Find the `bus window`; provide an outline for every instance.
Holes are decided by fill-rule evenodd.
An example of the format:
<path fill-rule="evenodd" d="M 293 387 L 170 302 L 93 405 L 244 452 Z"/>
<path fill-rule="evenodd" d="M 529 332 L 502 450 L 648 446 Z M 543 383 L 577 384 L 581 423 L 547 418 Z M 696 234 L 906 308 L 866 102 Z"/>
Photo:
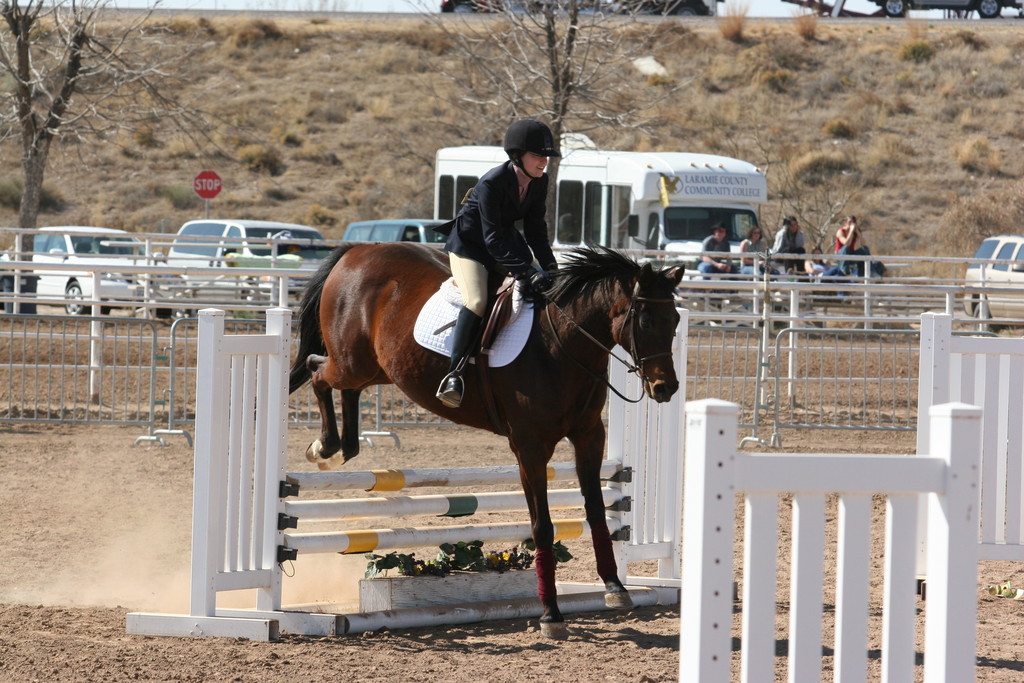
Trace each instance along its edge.
<path fill-rule="evenodd" d="M 607 235 L 602 234 L 602 217 L 601 213 L 602 201 L 602 185 L 598 182 L 587 182 L 585 188 L 584 230 L 583 241 L 587 244 L 598 244 L 607 245 L 606 241 Z"/>
<path fill-rule="evenodd" d="M 580 181 L 563 181 L 558 184 L 556 240 L 559 244 L 576 245 L 581 242 L 582 230 L 583 202 L 583 187 Z"/>
<path fill-rule="evenodd" d="M 609 221 L 609 238 L 606 245 L 618 249 L 628 248 L 629 244 L 628 225 L 630 190 L 629 186 L 607 186 L 606 203 L 606 215 Z"/>
<path fill-rule="evenodd" d="M 469 193 L 475 186 L 479 178 L 475 176 L 458 176 L 456 180 L 454 200 L 455 204 L 455 213 L 457 213 L 467 197 Z"/>
<path fill-rule="evenodd" d="M 650 212 L 648 219 L 648 229 L 646 241 L 646 249 L 658 249 L 660 246 L 658 242 L 659 238 L 659 215 L 655 212 Z"/>
<path fill-rule="evenodd" d="M 450 219 L 454 217 L 455 196 L 454 183 L 453 177 L 449 175 L 443 175 L 439 177 L 437 194 L 438 202 L 437 217 L 441 219 Z"/>

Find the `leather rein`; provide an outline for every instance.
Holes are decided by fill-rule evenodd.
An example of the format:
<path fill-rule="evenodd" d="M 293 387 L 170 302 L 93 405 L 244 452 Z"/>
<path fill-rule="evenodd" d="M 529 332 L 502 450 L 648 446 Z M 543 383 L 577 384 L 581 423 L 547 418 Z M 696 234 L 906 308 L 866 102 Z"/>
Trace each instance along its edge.
<path fill-rule="evenodd" d="M 602 382 L 620 398 L 630 403 L 637 403 L 644 398 L 644 393 L 636 399 L 628 398 L 611 384 L 606 373 L 599 374 L 594 372 L 566 350 L 558 334 L 551 316 L 551 307 L 555 308 L 569 324 L 613 358 L 627 367 L 628 372 L 636 374 L 645 384 L 649 381 L 642 375 L 642 366 L 646 361 L 664 356 L 672 356 L 672 351 L 661 352 L 638 358 L 636 338 L 639 326 L 638 304 L 655 303 L 668 303 L 675 304 L 675 298 L 660 298 L 644 297 L 639 295 L 639 281 L 634 287 L 626 317 L 630 325 L 630 346 L 629 353 L 633 364 L 618 356 L 570 317 L 561 307 L 549 300 L 550 306 L 545 308 L 548 323 L 559 350 L 568 357 L 587 374 L 596 381 Z"/>

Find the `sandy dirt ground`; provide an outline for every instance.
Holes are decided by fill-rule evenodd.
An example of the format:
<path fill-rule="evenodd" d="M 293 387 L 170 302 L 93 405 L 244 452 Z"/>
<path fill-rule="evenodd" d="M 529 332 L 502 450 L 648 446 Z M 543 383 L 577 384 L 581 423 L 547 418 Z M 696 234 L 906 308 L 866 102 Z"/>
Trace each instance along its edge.
<path fill-rule="evenodd" d="M 330 638 L 284 635 L 279 643 L 262 643 L 228 639 L 176 639 L 125 635 L 125 616 L 128 611 L 186 612 L 191 504 L 192 451 L 181 437 L 166 447 L 132 447 L 138 428 L 113 426 L 0 425 L 0 512 L 6 533 L 0 551 L 4 579 L 0 584 L 0 681 L 308 681 L 334 679 L 365 681 L 433 681 L 437 680 L 670 681 L 678 679 L 679 606 L 650 607 L 570 616 L 571 637 L 559 643 L 542 638 L 534 620 L 523 619 L 452 627 L 423 628 Z M 382 438 L 350 464 L 359 469 L 405 466 L 464 466 L 512 463 L 506 444 L 500 438 L 458 427 L 401 429 L 402 450 Z M 1024 681 L 1024 603 L 978 593 L 978 681 Z M 315 564 L 295 563 L 286 584 L 285 601 L 351 600 L 365 559 L 319 555 Z M 912 433 L 841 433 L 787 433 L 785 448 L 792 451 L 909 453 L 914 449 Z M 589 544 L 568 543 L 577 557 L 560 569 L 559 579 L 595 581 Z M 978 586 L 1008 581 L 1024 587 L 1024 569 L 1009 563 L 982 563 Z M 300 457 L 312 432 L 298 427 L 290 434 L 290 453 L 296 468 L 310 468 Z M 825 626 L 824 677 L 831 681 L 830 625 Z M 878 678 L 879 652 L 874 648 L 868 654 L 869 677 Z M 784 645 L 781 641 L 776 676 L 785 681 Z M 880 627 L 874 613 L 869 648 L 877 647 Z M 825 585 L 825 614 L 831 613 L 833 596 Z"/>

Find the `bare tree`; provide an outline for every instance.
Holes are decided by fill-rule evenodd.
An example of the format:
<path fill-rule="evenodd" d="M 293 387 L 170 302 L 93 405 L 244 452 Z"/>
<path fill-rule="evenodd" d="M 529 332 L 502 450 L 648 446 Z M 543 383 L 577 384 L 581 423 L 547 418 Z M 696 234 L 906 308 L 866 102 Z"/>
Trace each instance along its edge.
<path fill-rule="evenodd" d="M 465 21 L 456 30 L 449 21 L 436 19 L 463 55 L 461 71 L 449 75 L 459 87 L 460 106 L 472 117 L 477 132 L 496 138 L 510 118 L 529 116 L 544 119 L 557 137 L 567 132 L 586 133 L 607 126 L 643 127 L 647 121 L 643 115 L 654 102 L 669 96 L 677 85 L 669 79 L 662 80 L 663 90 L 644 90 L 636 86 L 646 78 L 632 65 L 635 59 L 649 54 L 650 43 L 642 37 L 652 32 L 638 30 L 631 14 L 619 15 L 593 11 L 594 0 L 546 0 L 536 3 L 502 3 L 499 19 L 483 22 Z"/>
<path fill-rule="evenodd" d="M 54 141 L 110 137 L 115 131 L 143 126 L 173 125 L 190 134 L 199 134 L 204 127 L 198 111 L 183 105 L 165 94 L 167 81 L 181 71 L 174 67 L 189 57 L 187 53 L 164 46 L 162 30 L 148 27 L 151 12 L 112 15 L 102 0 L 58 0 L 54 2 L 0 0 L 0 72 L 11 85 L 8 90 L 0 93 L 0 141 L 9 136 L 20 136 L 23 185 L 19 211 L 19 227 L 35 228 L 40 207 L 43 180 Z"/>
<path fill-rule="evenodd" d="M 521 2 L 479 3 L 480 7 L 498 7 L 499 17 L 490 21 L 464 21 L 456 25 L 435 15 L 434 19 L 462 54 L 462 70 L 449 75 L 457 86 L 457 108 L 467 114 L 460 124 L 470 123 L 476 138 L 501 139 L 501 134 L 511 118 L 536 117 L 548 123 L 557 140 L 567 133 L 586 134 L 601 128 L 646 130 L 653 105 L 677 92 L 679 84 L 667 76 L 646 76 L 633 64 L 636 59 L 649 56 L 655 40 L 663 50 L 683 33 L 659 32 L 635 21 L 637 9 L 616 14 L 601 11 L 607 5 L 597 0 L 525 0 Z M 557 176 L 559 159 L 552 159 L 547 174 Z M 554 202 L 548 202 L 549 225 L 553 227 Z M 658 83 L 658 88 L 637 87 L 651 81 Z"/>

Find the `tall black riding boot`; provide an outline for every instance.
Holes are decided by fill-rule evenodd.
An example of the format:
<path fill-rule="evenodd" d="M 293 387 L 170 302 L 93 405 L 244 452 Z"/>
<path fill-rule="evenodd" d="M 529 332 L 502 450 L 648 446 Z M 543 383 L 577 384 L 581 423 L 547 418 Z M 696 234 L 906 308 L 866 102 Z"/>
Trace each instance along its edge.
<path fill-rule="evenodd" d="M 450 370 L 439 386 L 436 396 L 445 406 L 455 408 L 460 407 L 464 392 L 464 384 L 461 376 L 466 364 L 478 341 L 478 334 L 482 318 L 464 306 L 459 313 L 452 337 L 453 341 Z"/>

